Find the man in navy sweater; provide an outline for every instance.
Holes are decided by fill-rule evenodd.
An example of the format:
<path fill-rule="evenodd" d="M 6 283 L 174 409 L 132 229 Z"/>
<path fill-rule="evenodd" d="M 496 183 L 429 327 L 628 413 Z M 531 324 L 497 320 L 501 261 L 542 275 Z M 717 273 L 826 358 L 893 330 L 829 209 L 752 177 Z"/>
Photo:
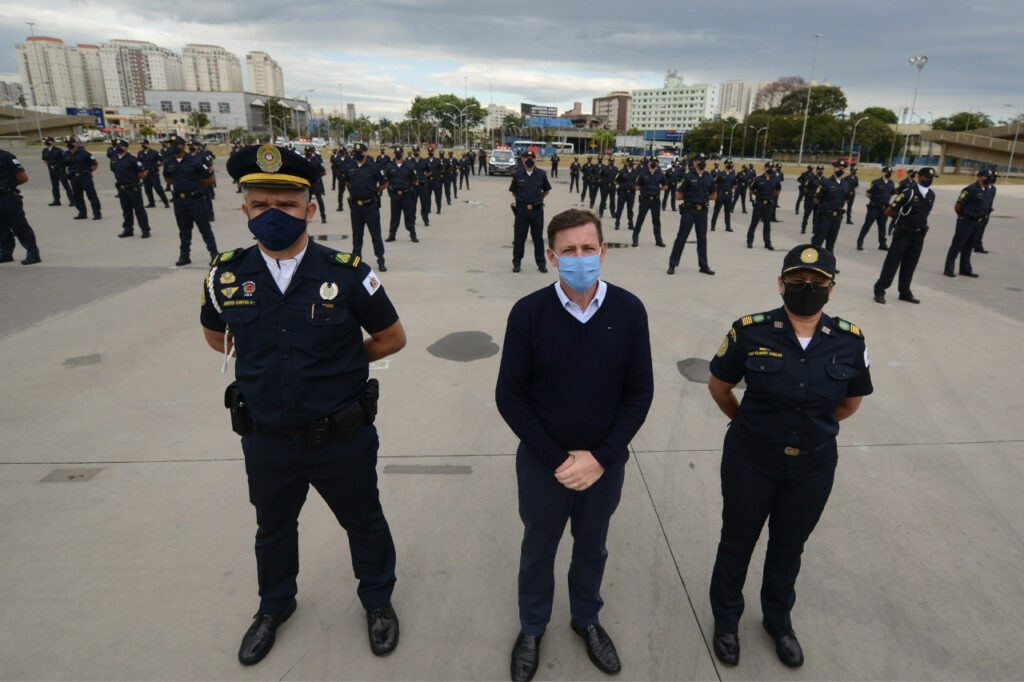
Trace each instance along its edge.
<path fill-rule="evenodd" d="M 653 398 L 653 375 L 647 315 L 641 300 L 627 291 L 597 279 L 607 251 L 599 218 L 590 211 L 570 209 L 554 217 L 547 228 L 547 258 L 559 272 L 559 281 L 517 301 L 509 315 L 496 390 L 497 409 L 519 439 L 516 463 L 520 517 L 524 524 L 518 584 L 521 630 L 511 654 L 512 680 L 530 680 L 538 669 L 540 641 L 552 612 L 555 554 L 567 521 L 571 518 L 574 539 L 569 577 L 571 628 L 584 639 L 590 660 L 603 672 L 616 673 L 621 667 L 614 644 L 599 622 L 600 589 L 607 553 L 605 545 L 610 519 L 620 499 L 628 444 L 643 424 Z"/>

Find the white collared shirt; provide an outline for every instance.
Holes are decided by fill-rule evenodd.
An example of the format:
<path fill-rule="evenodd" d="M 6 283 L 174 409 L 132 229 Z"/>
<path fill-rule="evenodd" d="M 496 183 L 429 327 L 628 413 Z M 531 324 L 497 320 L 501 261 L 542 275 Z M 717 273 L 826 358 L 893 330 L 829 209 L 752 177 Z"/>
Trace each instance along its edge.
<path fill-rule="evenodd" d="M 915 183 L 916 187 L 917 187 L 919 192 L 923 198 L 926 198 L 931 187 L 924 187 L 919 184 Z"/>
<path fill-rule="evenodd" d="M 269 269 L 270 273 L 282 294 L 286 291 L 298 266 L 308 248 L 309 240 L 300 252 L 290 259 L 280 260 L 275 259 L 269 256 L 260 248 L 260 252 Z"/>
<path fill-rule="evenodd" d="M 607 284 L 599 279 L 597 292 L 585 311 L 580 308 L 578 304 L 570 300 L 562 288 L 560 280 L 555 282 L 554 287 L 564 309 L 570 314 L 582 323 L 588 322 L 596 313 L 600 307 L 606 294 L 607 288 Z"/>

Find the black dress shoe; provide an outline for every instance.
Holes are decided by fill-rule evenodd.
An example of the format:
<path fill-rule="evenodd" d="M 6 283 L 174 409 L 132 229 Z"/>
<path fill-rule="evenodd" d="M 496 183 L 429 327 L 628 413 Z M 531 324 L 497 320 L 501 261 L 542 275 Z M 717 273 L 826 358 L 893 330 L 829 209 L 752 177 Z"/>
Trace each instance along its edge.
<path fill-rule="evenodd" d="M 618 673 L 622 668 L 614 644 L 611 639 L 601 626 L 596 624 L 581 625 L 571 620 L 571 627 L 585 642 L 588 655 L 592 662 L 601 670 L 606 673 L 613 674 Z"/>
<path fill-rule="evenodd" d="M 101 220 L 102 218 L 101 214 L 99 213 L 95 213 L 97 214 L 94 214 L 92 219 L 95 220 Z"/>
<path fill-rule="evenodd" d="M 149 231 L 145 231 L 147 232 L 142 232 L 140 238 L 144 239 L 149 238 L 150 238 L 151 234 Z"/>
<path fill-rule="evenodd" d="M 416 243 L 420 242 L 419 241 L 418 237 L 415 234 L 410 237 L 410 238 L 412 242 Z"/>
<path fill-rule="evenodd" d="M 662 241 L 659 241 L 655 243 L 657 247 L 662 247 L 662 248 L 666 247 L 666 243 Z"/>
<path fill-rule="evenodd" d="M 61 202 L 57 201 L 58 202 L 53 202 L 46 204 L 49 206 L 60 206 L 61 204 Z"/>
<path fill-rule="evenodd" d="M 763 621 L 763 626 L 766 631 L 774 639 L 776 648 L 776 653 L 780 661 L 788 667 L 799 667 L 803 664 L 804 660 L 802 649 L 796 637 L 795 633 L 791 630 L 781 635 L 776 635 L 769 630 L 768 626 Z"/>
<path fill-rule="evenodd" d="M 263 659 L 271 649 L 275 641 L 276 629 L 290 617 L 296 608 L 296 602 L 293 598 L 284 611 L 275 614 L 257 613 L 252 624 L 243 637 L 238 654 L 238 661 L 244 665 L 254 665 Z"/>
<path fill-rule="evenodd" d="M 955 278 L 956 274 L 948 270 L 943 272 L 944 275 L 951 278 Z"/>
<path fill-rule="evenodd" d="M 752 246 L 752 243 L 747 243 L 746 246 L 746 248 L 750 249 L 754 248 Z"/>
<path fill-rule="evenodd" d="M 667 274 L 670 275 L 674 275 L 675 273 L 675 267 L 670 265 L 667 270 Z"/>
<path fill-rule="evenodd" d="M 513 273 L 519 273 L 521 270 L 521 266 L 518 264 L 513 264 L 513 268 L 512 269 Z"/>
<path fill-rule="evenodd" d="M 37 255 L 31 255 L 19 262 L 23 265 L 29 265 L 39 263 L 41 262 L 41 258 Z"/>
<path fill-rule="evenodd" d="M 874 301 L 880 304 L 885 304 L 886 302 L 885 298 L 884 293 L 875 293 L 874 296 Z"/>
<path fill-rule="evenodd" d="M 724 229 L 726 230 L 724 231 L 728 232 L 732 232 L 734 231 L 730 228 L 728 227 Z"/>
<path fill-rule="evenodd" d="M 699 272 L 708 275 L 714 275 L 715 273 L 713 270 L 708 267 L 703 267 L 699 269 Z"/>
<path fill-rule="evenodd" d="M 878 246 L 878 250 L 886 251 L 890 250 L 887 244 L 882 243 Z"/>
<path fill-rule="evenodd" d="M 146 203 L 145 208 L 153 208 L 155 207 L 155 203 L 151 202 L 147 204 Z"/>
<path fill-rule="evenodd" d="M 973 278 L 977 278 L 980 276 L 976 273 L 972 272 L 966 272 L 962 271 L 959 273 L 961 276 L 965 276 Z"/>
<path fill-rule="evenodd" d="M 530 636 L 520 633 L 515 641 L 511 656 L 511 681 L 516 682 L 528 682 L 533 679 L 538 667 L 541 636 Z"/>
<path fill-rule="evenodd" d="M 763 247 L 767 250 L 773 251 L 774 249 L 774 247 L 772 245 L 768 244 Z"/>
<path fill-rule="evenodd" d="M 740 652 L 740 647 L 737 635 L 733 633 L 720 632 L 716 627 L 713 640 L 713 647 L 716 657 L 723 663 L 727 665 L 734 666 L 738 664 Z"/>
<path fill-rule="evenodd" d="M 384 262 L 379 260 L 378 265 L 378 270 L 381 272 L 385 272 L 387 271 L 387 267 L 386 267 Z"/>
<path fill-rule="evenodd" d="M 89 217 L 85 214 L 78 214 L 73 217 L 73 220 L 83 220 L 88 218 Z"/>
<path fill-rule="evenodd" d="M 974 253 L 987 254 L 990 252 L 982 247 L 980 248 L 976 248 L 974 249 Z"/>
<path fill-rule="evenodd" d="M 390 654 L 397 646 L 399 639 L 399 621 L 390 603 L 382 607 L 367 611 L 368 632 L 371 650 L 376 656 L 384 656 Z"/>
<path fill-rule="evenodd" d="M 638 247 L 638 242 L 634 241 L 631 243 L 631 247 Z"/>
<path fill-rule="evenodd" d="M 861 251 L 865 250 L 862 243 L 858 243 L 856 247 L 856 250 Z"/>
<path fill-rule="evenodd" d="M 133 232 L 123 231 L 124 232 L 117 234 L 118 238 L 134 237 L 134 233 Z"/>
<path fill-rule="evenodd" d="M 922 302 L 911 294 L 899 294 L 899 300 L 909 302 L 914 304 L 918 304 Z"/>
<path fill-rule="evenodd" d="M 177 261 L 175 262 L 175 266 L 179 267 L 191 264 L 190 258 L 186 257 L 182 257 Z"/>
<path fill-rule="evenodd" d="M 547 268 L 545 264 L 539 264 L 538 267 L 539 272 L 543 273 L 547 273 Z"/>
<path fill-rule="evenodd" d="M 389 236 L 383 241 L 388 242 L 392 242 L 396 241 L 396 237 L 394 236 Z"/>
<path fill-rule="evenodd" d="M 324 224 L 327 222 L 326 217 L 322 217 L 321 219 L 321 223 Z"/>

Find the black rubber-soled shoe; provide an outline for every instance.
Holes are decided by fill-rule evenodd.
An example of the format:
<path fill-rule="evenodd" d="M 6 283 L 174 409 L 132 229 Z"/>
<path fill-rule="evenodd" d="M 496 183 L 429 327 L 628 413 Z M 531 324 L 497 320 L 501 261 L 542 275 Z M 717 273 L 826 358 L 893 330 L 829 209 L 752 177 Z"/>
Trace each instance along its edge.
<path fill-rule="evenodd" d="M 268 614 L 260 612 L 254 615 L 254 620 L 243 637 L 238 654 L 238 661 L 244 665 L 254 665 L 263 659 L 271 649 L 275 641 L 277 628 L 287 620 L 296 608 L 296 602 L 293 598 L 288 606 L 281 612 L 274 614 Z"/>

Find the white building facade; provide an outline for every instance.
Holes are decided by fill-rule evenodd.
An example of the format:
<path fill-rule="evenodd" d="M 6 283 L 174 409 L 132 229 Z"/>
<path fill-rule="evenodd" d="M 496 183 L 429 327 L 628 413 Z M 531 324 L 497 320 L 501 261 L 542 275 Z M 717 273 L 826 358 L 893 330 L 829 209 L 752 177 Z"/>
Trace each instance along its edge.
<path fill-rule="evenodd" d="M 281 97 L 285 96 L 283 72 L 279 64 L 265 52 L 259 51 L 251 51 L 246 56 L 247 82 L 248 91 L 268 96 Z"/>
<path fill-rule="evenodd" d="M 707 83 L 687 85 L 679 78 L 671 75 L 666 78 L 664 88 L 632 90 L 632 96 L 629 127 L 644 130 L 673 130 L 685 132 L 694 128 L 702 121 L 714 118 L 718 112 L 718 85 Z"/>

